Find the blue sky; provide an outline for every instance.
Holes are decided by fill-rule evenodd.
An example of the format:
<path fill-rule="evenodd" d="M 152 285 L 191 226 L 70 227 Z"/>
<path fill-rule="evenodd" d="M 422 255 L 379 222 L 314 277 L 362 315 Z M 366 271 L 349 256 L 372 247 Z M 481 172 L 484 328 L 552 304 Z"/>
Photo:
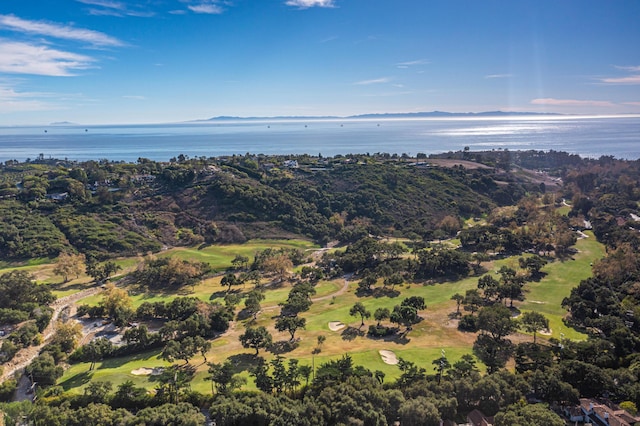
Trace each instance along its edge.
<path fill-rule="evenodd" d="M 640 0 L 595 1 L 591 0 L 175 0 L 1 0 L 0 5 L 0 125 L 41 124 L 64 121 L 87 124 L 172 122 L 217 116 L 340 115 L 441 110 L 456 112 L 499 110 L 597 114 L 640 113 Z"/>

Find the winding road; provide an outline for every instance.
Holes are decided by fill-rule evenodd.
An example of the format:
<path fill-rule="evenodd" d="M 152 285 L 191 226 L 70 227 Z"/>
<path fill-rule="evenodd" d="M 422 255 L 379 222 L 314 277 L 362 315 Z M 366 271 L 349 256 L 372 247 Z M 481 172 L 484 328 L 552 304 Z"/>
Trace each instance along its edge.
<path fill-rule="evenodd" d="M 59 316 L 65 308 L 70 308 L 73 312 L 76 302 L 86 297 L 96 294 L 103 290 L 99 287 L 93 287 L 58 299 L 49 306 L 53 309 L 53 315 L 48 325 L 42 332 L 43 339 L 41 344 L 36 346 L 30 346 L 21 350 L 8 362 L 2 365 L 3 369 L 0 379 L 0 384 L 11 377 L 17 372 L 26 367 L 31 361 L 37 357 L 40 351 L 51 339 L 55 333 Z M 69 318 L 74 314 L 70 311 Z"/>

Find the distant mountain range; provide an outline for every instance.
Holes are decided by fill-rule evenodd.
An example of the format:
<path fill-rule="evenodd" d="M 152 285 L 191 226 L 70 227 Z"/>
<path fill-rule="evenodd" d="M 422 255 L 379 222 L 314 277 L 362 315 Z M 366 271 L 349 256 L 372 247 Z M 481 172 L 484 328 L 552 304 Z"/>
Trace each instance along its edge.
<path fill-rule="evenodd" d="M 346 116 L 286 116 L 254 117 L 220 116 L 194 121 L 198 122 L 211 121 L 253 120 L 306 120 L 337 119 L 383 119 L 406 118 L 426 118 L 433 117 L 437 118 L 452 117 L 495 117 L 518 116 L 555 116 L 564 114 L 550 113 L 526 112 L 512 112 L 496 111 L 459 113 L 439 111 L 433 111 L 431 112 L 397 113 L 377 113 Z"/>

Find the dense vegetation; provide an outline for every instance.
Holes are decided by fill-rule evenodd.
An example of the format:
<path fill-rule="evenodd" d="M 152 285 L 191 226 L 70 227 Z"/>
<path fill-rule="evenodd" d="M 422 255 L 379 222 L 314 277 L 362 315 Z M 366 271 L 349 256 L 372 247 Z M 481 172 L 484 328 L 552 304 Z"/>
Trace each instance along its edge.
<path fill-rule="evenodd" d="M 5 164 L 4 180 L 21 177 L 19 186 L 6 185 L 5 209 L 32 210 L 34 225 L 50 239 L 53 248 L 27 236 L 29 224 L 20 224 L 17 216 L 2 226 L 4 242 L 5 259 L 21 259 L 32 245 L 34 257 L 80 252 L 100 283 L 114 272 L 113 263 L 96 264 L 97 259 L 156 251 L 163 245 L 192 245 L 239 241 L 255 235 L 302 235 L 323 243 L 337 239 L 343 245 L 290 275 L 291 268 L 309 261 L 299 250 L 263 250 L 252 260 L 238 254 L 219 281 L 226 289 L 223 303 L 187 297 L 132 306 L 129 293 L 108 283 L 99 304 L 79 306 L 79 314 L 128 326 L 122 346 L 101 338 L 75 349 L 74 331 L 62 328 L 27 370 L 43 384 L 37 404 L 3 404 L 9 421 L 45 419 L 45 424 L 203 424 L 205 418 L 193 407 L 205 407 L 218 425 L 291 424 L 439 425 L 441 419 L 462 421 L 473 408 L 495 417 L 495 425 L 539 424 L 560 425 L 565 422 L 549 408 L 576 404 L 579 397 L 603 397 L 633 412 L 640 403 L 640 233 L 640 163 L 604 157 L 593 161 L 562 153 L 492 151 L 478 154 L 467 150 L 440 156 L 439 160 L 461 160 L 468 166 L 428 167 L 417 160 L 382 154 L 331 158 L 296 157 L 300 168 L 286 167 L 283 158 L 245 155 L 221 159 L 181 158 L 166 164 L 140 159 L 138 163 L 34 164 Z M 407 342 L 413 327 L 429 315 L 428 300 L 418 296 L 404 297 L 405 283 L 429 285 L 473 278 L 478 286 L 452 296 L 457 309 L 449 315 L 461 330 L 473 336 L 473 352 L 452 363 L 445 354 L 423 365 L 399 358 L 397 380 L 385 380 L 385 374 L 356 364 L 348 354 L 312 367 L 284 354 L 293 350 L 306 326 L 318 280 L 347 274 L 357 281 L 358 302 L 347 308 L 361 328 L 348 327 L 342 336 Z M 545 265 L 572 258 L 577 233 L 590 228 L 608 250 L 607 257 L 593 265 L 593 276 L 579 283 L 562 303 L 569 310 L 564 324 L 586 332 L 586 340 L 541 338 L 536 334 L 549 328 L 549 320 L 539 312 L 517 310 L 526 297 L 525 284 L 543 279 Z M 91 371 L 99 361 L 154 350 L 169 364 L 154 380 L 157 384 L 152 394 L 128 381 L 115 385 L 102 381 L 90 381 L 82 395 L 65 393 L 56 385 L 62 362 L 89 362 Z M 166 292 L 189 289 L 212 272 L 206 264 L 148 255 L 126 279 L 129 285 Z M 234 321 L 246 321 L 240 344 L 255 353 L 216 363 L 206 360 L 212 346 Z M 24 276 L 2 275 L 8 292 L 19 277 L 33 300 L 7 302 L 1 312 L 25 319 L 40 311 L 31 309 L 53 300 L 27 286 Z M 290 280 L 290 291 L 274 316 L 258 315 L 268 292 Z M 189 390 L 197 368 L 189 361 L 203 356 L 212 395 Z M 396 305 L 369 311 L 364 300 L 389 298 Z M 488 272 L 486 263 L 510 257 L 516 261 Z M 157 321 L 163 325 L 156 332 L 132 321 Z M 274 342 L 272 329 L 289 334 L 290 340 Z M 68 194 L 61 200 L 43 198 L 54 189 Z M 385 241 L 380 236 L 405 236 L 402 243 Z M 533 334 L 533 340 L 512 337 L 520 330 Z M 0 392 L 6 398 L 14 383 L 6 382 Z M 552 174 L 562 179 L 563 186 L 553 186 Z M 319 335 L 315 353 L 321 353 L 323 340 Z M 545 169 L 544 177 L 525 168 Z M 245 390 L 248 376 L 256 390 Z"/>

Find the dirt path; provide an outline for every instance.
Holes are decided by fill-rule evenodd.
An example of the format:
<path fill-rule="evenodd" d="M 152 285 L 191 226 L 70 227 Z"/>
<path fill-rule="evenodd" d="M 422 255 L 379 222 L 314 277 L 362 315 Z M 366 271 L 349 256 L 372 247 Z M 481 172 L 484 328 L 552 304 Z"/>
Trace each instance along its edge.
<path fill-rule="evenodd" d="M 42 348 L 48 343 L 55 333 L 58 319 L 60 315 L 65 308 L 70 308 L 69 318 L 74 314 L 76 301 L 95 294 L 103 290 L 98 287 L 94 287 L 60 298 L 53 302 L 50 306 L 53 310 L 53 314 L 49 324 L 42 333 L 43 339 L 42 343 L 37 346 L 30 346 L 19 351 L 12 360 L 3 365 L 3 371 L 0 377 L 0 383 L 11 377 L 15 373 L 24 368 L 34 359 L 36 358 Z"/>

